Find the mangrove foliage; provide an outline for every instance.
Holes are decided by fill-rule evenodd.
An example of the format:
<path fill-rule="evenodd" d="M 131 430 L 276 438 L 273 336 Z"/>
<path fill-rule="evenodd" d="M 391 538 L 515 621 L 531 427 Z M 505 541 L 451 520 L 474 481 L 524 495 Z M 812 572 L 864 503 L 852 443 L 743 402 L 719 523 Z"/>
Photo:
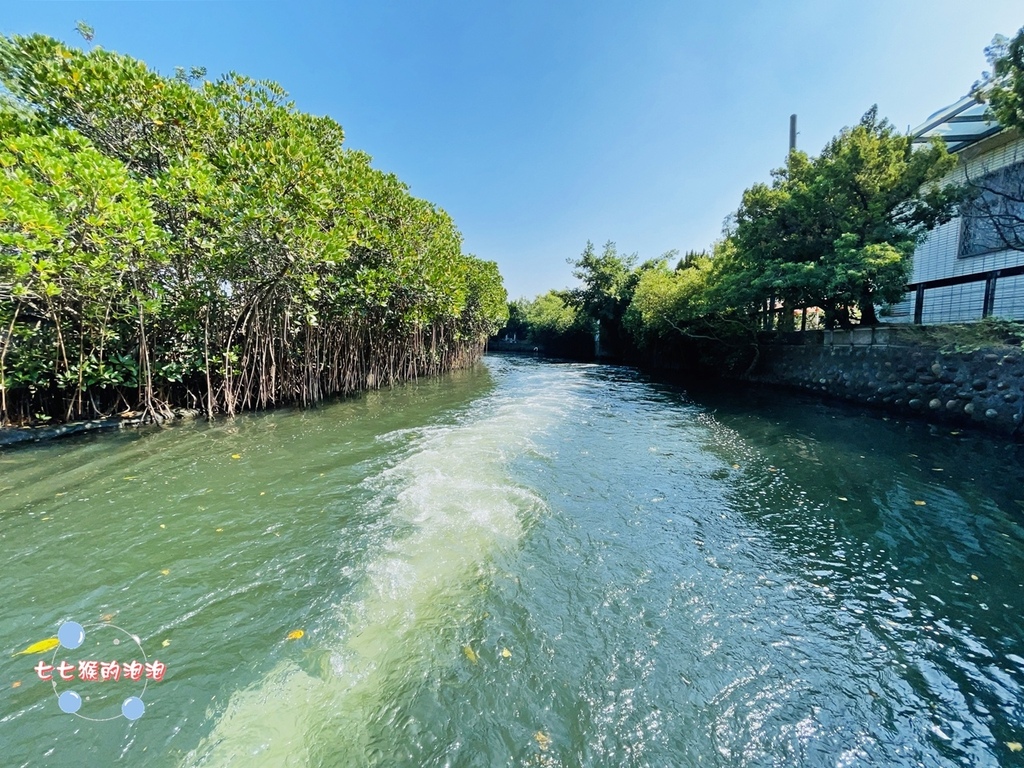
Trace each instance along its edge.
<path fill-rule="evenodd" d="M 300 112 L 279 85 L 232 74 L 210 81 L 200 68 L 167 77 L 128 56 L 93 47 L 85 52 L 43 35 L 0 37 L 0 366 L 0 423 L 92 418 L 126 410 L 157 419 L 177 406 L 220 414 L 284 403 L 312 404 L 327 396 L 442 372 L 472 362 L 507 317 L 507 298 L 496 265 L 462 252 L 461 236 L 446 212 L 414 196 L 396 176 L 372 168 L 369 155 L 343 147 L 344 133 L 337 121 Z"/>

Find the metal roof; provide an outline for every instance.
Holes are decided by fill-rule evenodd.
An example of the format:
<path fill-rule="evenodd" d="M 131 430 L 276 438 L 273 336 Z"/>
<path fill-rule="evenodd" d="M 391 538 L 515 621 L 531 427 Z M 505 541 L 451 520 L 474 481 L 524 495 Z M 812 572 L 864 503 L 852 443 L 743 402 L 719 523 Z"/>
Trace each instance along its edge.
<path fill-rule="evenodd" d="M 925 143 L 935 136 L 942 138 L 950 152 L 957 152 L 1001 131 L 1003 126 L 987 115 L 987 105 L 979 102 L 972 96 L 966 96 L 954 104 L 939 110 L 932 115 L 920 126 L 911 132 L 914 143 Z"/>

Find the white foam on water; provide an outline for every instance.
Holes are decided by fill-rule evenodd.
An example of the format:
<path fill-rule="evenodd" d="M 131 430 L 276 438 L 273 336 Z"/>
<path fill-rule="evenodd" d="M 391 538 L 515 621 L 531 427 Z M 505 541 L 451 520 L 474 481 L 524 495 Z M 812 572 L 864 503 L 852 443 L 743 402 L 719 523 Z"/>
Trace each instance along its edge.
<path fill-rule="evenodd" d="M 454 425 L 402 431 L 413 438 L 393 466 L 364 481 L 375 491 L 382 511 L 401 532 L 367 568 L 361 598 L 341 609 L 334 646 L 326 642 L 321 669 L 308 670 L 296 660 L 282 661 L 257 684 L 234 693 L 208 736 L 185 758 L 184 765 L 304 766 L 325 754 L 321 738 L 329 741 L 326 754 L 347 755 L 358 765 L 369 748 L 368 721 L 379 708 L 387 679 L 405 673 L 401 665 L 436 660 L 441 623 L 458 620 L 457 603 L 472 593 L 489 558 L 503 548 L 515 546 L 523 535 L 525 522 L 544 511 L 544 501 L 509 477 L 508 461 L 535 449 L 534 439 L 559 424 L 573 407 L 573 377 L 549 377 L 540 372 L 525 379 L 517 377 L 517 390 L 496 393 L 475 404 L 470 415 Z M 442 649 L 454 662 L 462 653 L 459 646 Z"/>

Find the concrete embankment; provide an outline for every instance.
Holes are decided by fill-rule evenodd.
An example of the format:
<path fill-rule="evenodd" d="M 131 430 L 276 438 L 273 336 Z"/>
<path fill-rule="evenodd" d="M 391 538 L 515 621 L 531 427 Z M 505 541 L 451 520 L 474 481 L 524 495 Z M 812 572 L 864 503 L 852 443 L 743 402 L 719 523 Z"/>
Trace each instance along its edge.
<path fill-rule="evenodd" d="M 763 346 L 757 368 L 747 380 L 818 392 L 833 397 L 873 405 L 900 413 L 921 415 L 928 420 L 975 426 L 1005 434 L 1024 434 L 1024 355 L 1018 346 L 1000 345 L 965 351 L 950 350 L 913 341 L 897 328 L 868 328 L 849 331 L 832 331 L 791 334 Z"/>

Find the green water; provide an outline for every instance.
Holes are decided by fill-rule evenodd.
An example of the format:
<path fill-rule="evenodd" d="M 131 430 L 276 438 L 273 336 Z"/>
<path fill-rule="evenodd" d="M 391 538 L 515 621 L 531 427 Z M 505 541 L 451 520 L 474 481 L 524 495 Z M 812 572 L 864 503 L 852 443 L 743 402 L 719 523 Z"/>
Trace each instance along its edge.
<path fill-rule="evenodd" d="M 777 394 L 684 391 L 624 369 L 491 357 L 474 370 L 322 407 L 73 439 L 0 451 L 0 545 L 3 551 L 0 677 L 0 764 L 15 766 L 945 766 L 1024 765 L 1007 743 L 1024 742 L 1024 453 L 1016 446 Z M 33 671 L 38 661 L 121 660 L 141 656 L 128 634 L 168 669 L 161 681 L 59 682 L 85 698 L 77 715 L 62 713 L 52 687 Z M 69 619 L 87 627 L 83 647 L 12 657 Z M 140 692 L 147 711 L 133 723 L 118 715 L 121 701 Z"/>

